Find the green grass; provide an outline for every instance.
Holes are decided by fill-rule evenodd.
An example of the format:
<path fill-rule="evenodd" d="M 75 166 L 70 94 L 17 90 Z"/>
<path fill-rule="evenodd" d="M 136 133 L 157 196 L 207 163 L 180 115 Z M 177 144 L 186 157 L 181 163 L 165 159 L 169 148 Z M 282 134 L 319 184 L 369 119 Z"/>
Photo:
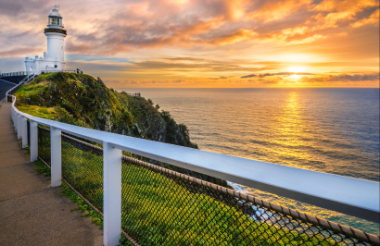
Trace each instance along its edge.
<path fill-rule="evenodd" d="M 72 208 L 71 211 L 75 211 L 77 210 L 82 212 L 82 216 L 87 216 L 85 217 L 92 216 L 91 220 L 93 224 L 99 225 L 101 230 L 103 227 L 103 217 L 99 214 L 93 209 L 80 197 L 68 186 L 64 183 L 62 183 L 61 188 L 61 195 L 63 195 L 69 198 L 73 203 L 77 204 L 77 207 Z M 51 176 L 51 169 L 45 165 L 45 164 L 38 160 L 34 162 L 35 166 L 35 170 L 40 174 L 46 177 L 50 180 Z"/>
<path fill-rule="evenodd" d="M 35 170 L 40 174 L 48 178 L 49 180 L 51 176 L 51 171 L 49 167 L 48 167 L 43 163 L 39 160 L 38 160 L 34 162 L 35 166 Z"/>
<path fill-rule="evenodd" d="M 30 83 L 19 87 L 19 88 L 15 94 L 14 95 L 18 98 L 23 97 L 23 98 L 38 94 L 45 90 L 48 87 L 47 82 L 42 82 L 37 84 L 36 81 L 34 81 Z"/>
<path fill-rule="evenodd" d="M 216 197 L 199 192 L 192 192 L 182 183 L 141 166 L 130 164 L 122 164 L 122 227 L 130 236 L 143 245 L 339 245 L 331 240 L 322 238 L 318 236 L 311 237 L 308 235 L 282 229 L 261 222 L 257 222 L 242 212 L 239 208 L 226 204 Z M 94 152 L 78 150 L 70 142 L 62 141 L 63 177 L 92 203 L 101 210 L 103 210 L 103 182 L 102 155 Z"/>
<path fill-rule="evenodd" d="M 53 107 L 45 107 L 43 106 L 29 105 L 22 104 L 17 106 L 17 109 L 25 113 L 29 114 L 33 116 L 44 118 L 52 120 L 55 120 L 57 116 L 57 113 Z"/>

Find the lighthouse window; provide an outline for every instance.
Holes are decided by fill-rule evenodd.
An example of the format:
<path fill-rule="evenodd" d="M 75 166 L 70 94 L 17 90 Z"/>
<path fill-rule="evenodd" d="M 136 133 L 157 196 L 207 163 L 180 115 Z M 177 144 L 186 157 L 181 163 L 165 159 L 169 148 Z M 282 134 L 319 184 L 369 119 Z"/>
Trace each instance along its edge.
<path fill-rule="evenodd" d="M 52 25 L 60 25 L 60 18 L 58 17 L 50 17 L 49 20 L 49 24 Z"/>

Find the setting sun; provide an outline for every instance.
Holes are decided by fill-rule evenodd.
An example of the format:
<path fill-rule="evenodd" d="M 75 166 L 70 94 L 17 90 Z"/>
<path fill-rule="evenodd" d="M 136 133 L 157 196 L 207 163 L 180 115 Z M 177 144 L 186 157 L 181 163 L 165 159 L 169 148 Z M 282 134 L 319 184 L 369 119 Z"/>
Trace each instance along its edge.
<path fill-rule="evenodd" d="M 297 66 L 293 66 L 295 67 L 291 67 L 287 68 L 288 72 L 294 73 L 298 73 L 305 72 L 305 67 Z"/>

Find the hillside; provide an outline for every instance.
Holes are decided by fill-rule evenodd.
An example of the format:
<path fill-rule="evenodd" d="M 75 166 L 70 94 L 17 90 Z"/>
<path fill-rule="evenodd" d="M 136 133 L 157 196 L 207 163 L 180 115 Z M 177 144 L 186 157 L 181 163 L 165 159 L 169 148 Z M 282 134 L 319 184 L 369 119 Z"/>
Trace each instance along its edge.
<path fill-rule="evenodd" d="M 111 89 L 107 88 L 100 78 L 96 79 L 88 75 L 71 73 L 51 73 L 39 75 L 33 82 L 23 86 L 16 92 L 18 109 L 36 116 L 52 119 L 71 124 L 136 137 L 169 143 L 198 149 L 197 145 L 190 141 L 189 133 L 185 125 L 176 123 L 167 111 L 159 111 L 154 106 L 151 100 L 147 100 L 142 97 L 133 97 L 124 92 L 120 93 Z"/>
<path fill-rule="evenodd" d="M 171 116 L 169 112 L 163 110 L 160 112 L 150 99 L 147 100 L 142 97 L 133 97 L 124 92 L 120 93 L 106 87 L 106 86 L 100 78 L 96 79 L 89 75 L 72 73 L 50 73 L 39 75 L 36 79 L 29 83 L 20 87 L 15 94 L 17 98 L 17 108 L 22 111 L 35 116 L 55 120 L 62 122 L 84 127 L 112 132 L 124 135 L 179 145 L 194 148 L 198 148 L 198 146 L 190 141 L 190 137 L 187 127 L 182 124 L 177 124 Z M 153 163 L 167 168 L 217 184 L 228 187 L 227 182 L 219 179 L 185 169 L 169 165 L 151 160 L 147 160 Z"/>

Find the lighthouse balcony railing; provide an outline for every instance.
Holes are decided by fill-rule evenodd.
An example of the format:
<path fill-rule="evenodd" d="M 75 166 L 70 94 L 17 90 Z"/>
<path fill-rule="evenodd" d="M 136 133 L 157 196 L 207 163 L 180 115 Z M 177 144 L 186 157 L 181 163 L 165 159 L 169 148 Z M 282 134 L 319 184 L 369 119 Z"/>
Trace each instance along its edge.
<path fill-rule="evenodd" d="M 18 72 L 13 72 L 5 73 L 1 73 L 1 77 L 7 77 L 18 76 L 27 75 L 25 71 L 20 71 Z"/>
<path fill-rule="evenodd" d="M 77 70 L 66 70 L 54 68 L 49 68 L 51 69 L 47 69 L 41 70 L 41 74 L 51 73 L 56 72 L 74 73 L 77 73 Z"/>
<path fill-rule="evenodd" d="M 227 180 L 244 186 L 256 188 L 307 203 L 379 223 L 379 183 L 371 181 L 346 177 L 214 153 L 165 143 L 146 140 L 108 132 L 85 128 L 29 115 L 18 110 L 15 95 L 9 95 L 12 99 L 12 118 L 18 138 L 22 140 L 22 147 L 30 146 L 30 161 L 41 160 L 51 168 L 51 187 L 61 186 L 62 180 L 103 216 L 104 245 L 118 245 L 121 232 L 134 245 L 380 245 L 380 240 L 378 236 L 297 211 L 284 206 L 268 202 L 232 189 L 222 180 Z M 10 90 L 7 95 L 14 91 Z"/>

